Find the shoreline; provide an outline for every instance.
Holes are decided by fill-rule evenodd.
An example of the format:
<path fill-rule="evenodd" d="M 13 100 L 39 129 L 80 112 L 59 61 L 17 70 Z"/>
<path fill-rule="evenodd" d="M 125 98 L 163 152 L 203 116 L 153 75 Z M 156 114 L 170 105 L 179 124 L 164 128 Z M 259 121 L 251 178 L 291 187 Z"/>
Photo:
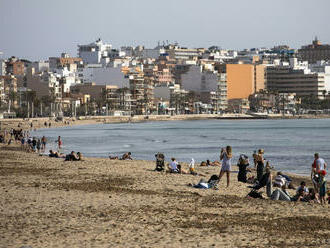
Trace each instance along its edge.
<path fill-rule="evenodd" d="M 155 161 L 129 161 L 94 158 L 86 158 L 82 161 L 65 162 L 60 159 L 19 151 L 19 146 L 0 146 L 0 174 L 2 193 L 0 197 L 0 230 L 2 238 L 2 245 L 9 247 L 29 246 L 34 247 L 89 247 L 93 246 L 102 247 L 114 246 L 119 247 L 183 247 L 275 247 L 300 246 L 327 247 L 330 243 L 330 205 L 324 205 L 300 202 L 288 202 L 246 198 L 249 189 L 246 184 L 237 182 L 237 174 L 231 173 L 231 185 L 227 189 L 225 177 L 219 184 L 219 190 L 197 189 L 187 186 L 190 183 L 197 183 L 203 176 L 161 173 L 154 171 Z M 196 171 L 204 174 L 207 180 L 211 175 L 219 173 L 219 167 L 198 167 Z M 309 187 L 311 183 L 305 177 L 294 177 L 295 183 L 305 178 Z"/>
<path fill-rule="evenodd" d="M 78 118 L 66 117 L 61 121 L 55 121 L 55 118 L 47 117 L 41 118 L 19 119 L 0 119 L 0 130 L 10 130 L 10 128 L 21 128 L 25 130 L 37 129 L 44 128 L 49 128 L 44 126 L 44 122 L 51 123 L 51 128 L 71 125 L 105 124 L 122 123 L 138 123 L 152 121 L 175 121 L 198 120 L 207 120 L 211 119 L 224 120 L 259 120 L 296 119 L 319 119 L 330 118 L 330 115 L 295 115 L 297 116 L 288 115 L 282 116 L 284 115 L 275 114 L 266 116 L 260 115 L 232 114 L 225 114 L 221 115 L 213 114 L 193 114 L 191 115 L 150 115 L 142 116 L 142 115 L 130 117 L 131 116 L 82 116 Z M 65 122 L 69 122 L 69 124 L 65 124 Z M 31 122 L 33 126 L 31 129 Z"/>
<path fill-rule="evenodd" d="M 26 120 L 20 119 L 10 119 L 0 120 L 1 127 L 7 127 L 4 129 L 8 130 L 11 128 L 17 129 L 21 128 L 24 130 L 31 130 L 30 124 L 33 123 L 32 131 L 36 131 L 39 129 L 47 129 L 49 128 L 44 126 L 44 122 L 50 123 L 52 124 L 51 128 L 59 128 L 67 126 L 91 125 L 98 124 L 104 124 L 127 123 L 127 122 L 134 123 L 138 123 L 152 121 L 176 121 L 199 120 L 208 120 L 212 119 L 227 120 L 227 119 L 234 120 L 232 119 L 240 120 L 244 119 L 245 120 L 252 119 L 250 120 L 261 119 L 265 118 L 246 118 L 245 115 L 239 118 L 231 116 L 227 116 L 209 115 L 188 115 L 166 116 L 161 116 L 152 116 L 149 118 L 144 118 L 147 116 L 124 117 L 100 116 L 96 116 L 88 117 L 85 119 L 78 119 L 66 118 L 62 121 L 55 121 L 48 118 L 35 118 Z M 285 173 L 295 176 L 309 177 L 309 173 L 294 173 L 285 171 Z M 102 159 L 107 158 L 106 154 L 104 157 L 86 156 L 89 158 Z M 316 119 L 309 116 L 305 116 L 304 120 L 305 119 Z M 282 118 L 276 118 L 269 118 L 274 120 L 279 119 L 284 119 Z M 324 116 L 318 116 L 321 118 L 315 118 L 318 119 L 324 118 Z M 18 123 L 21 127 L 17 128 Z M 291 118 L 284 118 L 285 119 L 294 119 L 290 117 Z M 303 119 L 301 118 L 293 118 L 296 119 Z M 328 180 L 330 175 L 327 175 Z M 69 122 L 69 124 L 65 123 Z"/>

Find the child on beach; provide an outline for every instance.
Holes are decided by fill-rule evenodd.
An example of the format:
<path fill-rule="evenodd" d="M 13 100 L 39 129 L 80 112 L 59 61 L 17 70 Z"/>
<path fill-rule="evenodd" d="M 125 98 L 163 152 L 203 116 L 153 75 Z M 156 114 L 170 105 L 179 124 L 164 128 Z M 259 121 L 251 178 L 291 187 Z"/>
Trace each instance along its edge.
<path fill-rule="evenodd" d="M 62 143 L 61 136 L 58 136 L 57 142 L 58 146 L 58 150 L 59 152 L 62 147 Z"/>
<path fill-rule="evenodd" d="M 325 176 L 326 176 L 326 172 L 327 171 L 323 170 L 321 172 L 320 170 L 319 176 L 320 174 L 319 185 L 319 192 L 320 200 L 321 204 L 326 203 L 325 197 L 326 193 L 326 186 L 327 182 Z"/>

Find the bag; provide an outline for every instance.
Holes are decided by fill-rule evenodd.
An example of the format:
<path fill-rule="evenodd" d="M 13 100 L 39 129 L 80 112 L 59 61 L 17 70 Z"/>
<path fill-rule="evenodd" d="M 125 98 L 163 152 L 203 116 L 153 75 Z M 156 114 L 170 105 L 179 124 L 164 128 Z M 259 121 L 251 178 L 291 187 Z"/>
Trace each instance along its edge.
<path fill-rule="evenodd" d="M 260 198 L 258 199 L 263 199 L 262 193 L 254 190 L 253 190 L 247 195 L 253 198 L 258 198 L 256 199 Z"/>

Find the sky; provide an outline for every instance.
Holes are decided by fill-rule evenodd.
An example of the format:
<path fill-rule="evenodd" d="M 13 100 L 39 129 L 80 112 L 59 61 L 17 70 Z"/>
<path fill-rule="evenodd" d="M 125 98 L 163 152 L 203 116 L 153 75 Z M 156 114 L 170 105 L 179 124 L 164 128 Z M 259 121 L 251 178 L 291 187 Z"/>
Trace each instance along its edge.
<path fill-rule="evenodd" d="M 104 42 L 112 44 L 115 49 L 125 45 L 134 46 L 143 45 L 149 49 L 157 46 L 158 41 L 178 42 L 180 46 L 195 48 L 216 45 L 226 49 L 239 49 L 261 47 L 271 47 L 282 44 L 286 44 L 293 48 L 299 48 L 303 45 L 310 44 L 316 35 L 323 44 L 330 44 L 330 12 L 330 0 L 192 0 L 46 0 L 0 0 L 0 52 L 4 52 L 0 58 L 6 58 L 14 56 L 31 60 L 46 60 L 50 57 L 59 56 L 62 52 L 66 52 L 73 56 L 77 56 L 77 44 L 88 44 L 100 37 Z"/>

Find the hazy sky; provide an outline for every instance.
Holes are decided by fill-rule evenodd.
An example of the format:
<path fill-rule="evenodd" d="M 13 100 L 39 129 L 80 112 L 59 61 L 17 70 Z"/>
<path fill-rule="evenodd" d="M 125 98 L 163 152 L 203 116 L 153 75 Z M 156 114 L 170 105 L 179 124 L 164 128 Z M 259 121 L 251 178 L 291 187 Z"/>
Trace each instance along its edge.
<path fill-rule="evenodd" d="M 179 42 L 180 46 L 195 47 L 208 47 L 212 45 L 217 45 L 223 48 L 237 49 L 257 47 L 270 47 L 281 44 L 287 44 L 294 48 L 298 48 L 302 45 L 309 44 L 316 34 L 323 43 L 330 43 L 330 0 L 194 0 L 67 0 L 0 0 L 0 49 L 4 54 L 0 58 L 15 56 L 32 60 L 47 59 L 51 56 L 59 56 L 61 52 L 67 52 L 73 56 L 77 56 L 77 44 L 89 44 L 100 37 L 106 42 L 112 44 L 114 48 L 118 48 L 122 45 L 144 45 L 149 48 L 155 47 L 159 41 Z"/>

